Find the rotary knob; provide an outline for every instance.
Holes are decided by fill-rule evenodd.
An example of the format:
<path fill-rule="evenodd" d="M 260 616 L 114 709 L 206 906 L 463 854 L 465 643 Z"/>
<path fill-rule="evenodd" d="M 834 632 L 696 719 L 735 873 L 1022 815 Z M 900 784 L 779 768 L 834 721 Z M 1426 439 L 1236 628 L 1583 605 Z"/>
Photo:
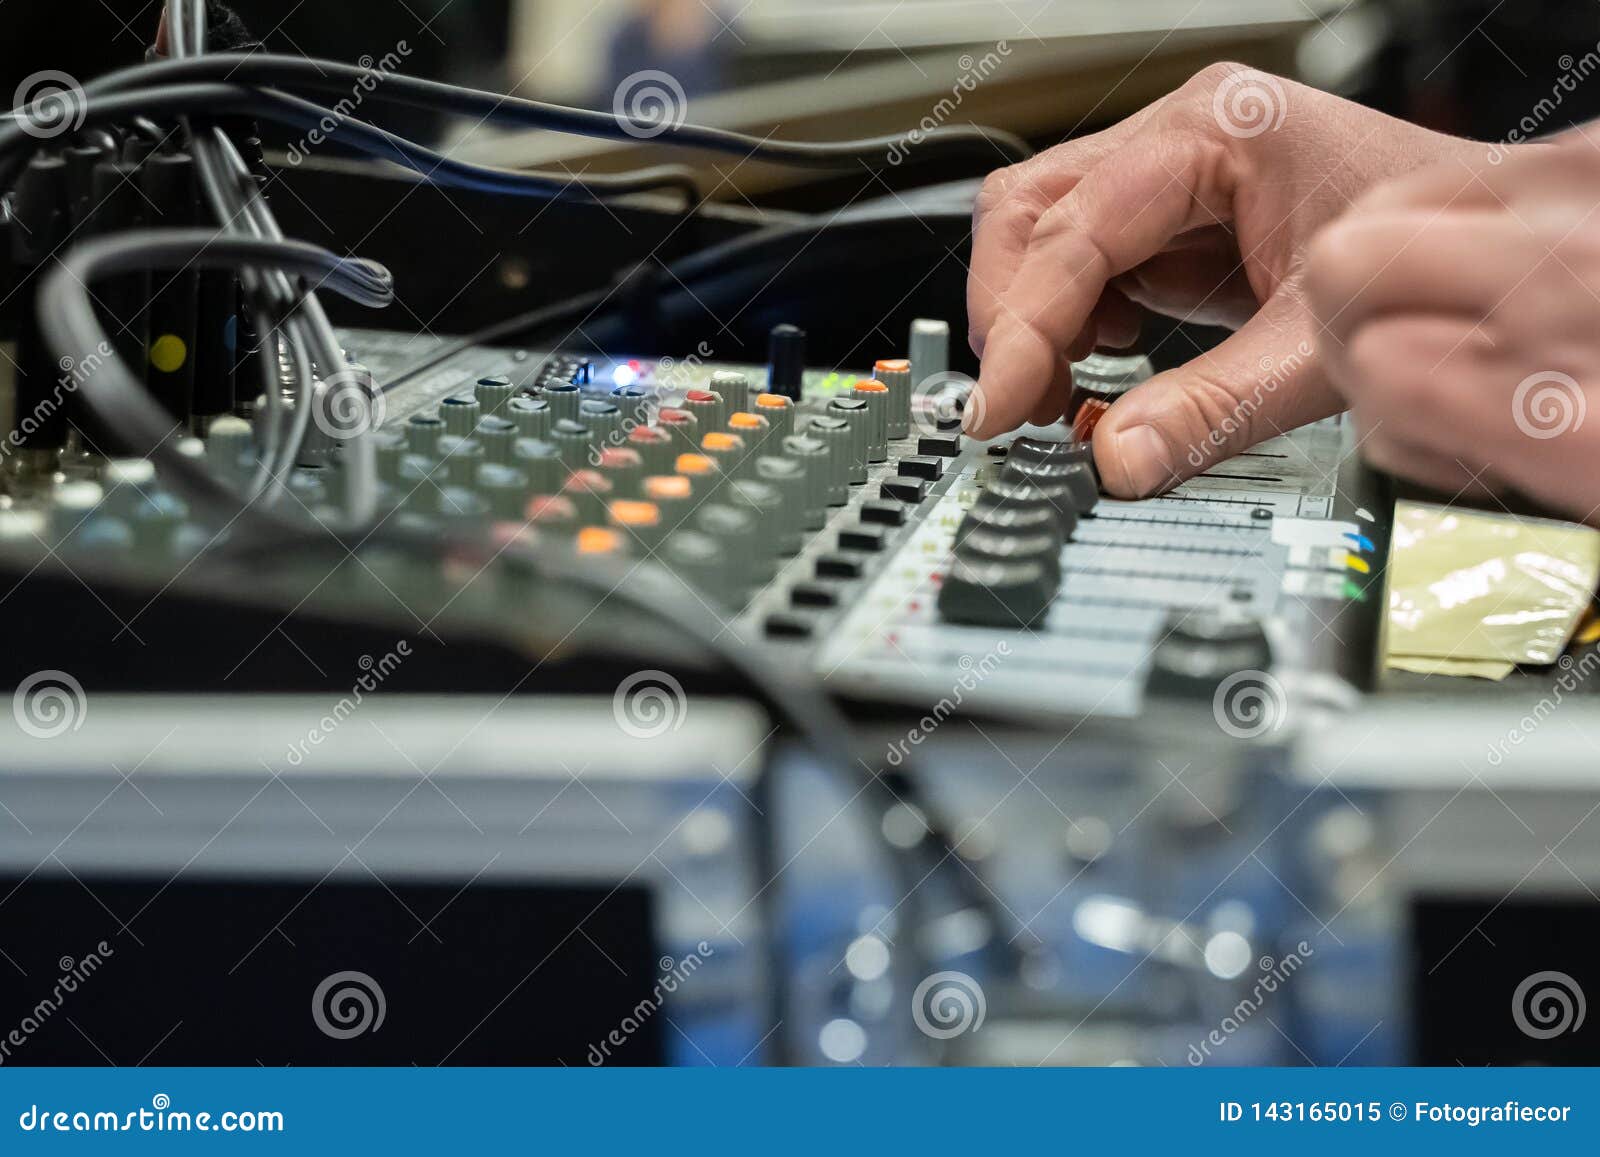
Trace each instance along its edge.
<path fill-rule="evenodd" d="M 802 396 L 806 351 L 806 332 L 794 325 L 780 324 L 769 332 L 768 390 L 798 402 Z"/>
<path fill-rule="evenodd" d="M 472 394 L 457 394 L 446 398 L 440 405 L 439 413 L 444 422 L 446 432 L 459 437 L 470 437 L 475 429 L 481 415 L 481 408 L 476 396 Z"/>
<path fill-rule="evenodd" d="M 506 404 L 505 413 L 517 426 L 520 435 L 525 438 L 542 439 L 548 437 L 553 421 L 550 403 L 543 397 L 517 396 Z"/>
<path fill-rule="evenodd" d="M 511 378 L 502 376 L 480 378 L 474 389 L 475 396 L 481 409 L 482 414 L 486 416 L 504 416 L 504 408 L 516 391 Z"/>

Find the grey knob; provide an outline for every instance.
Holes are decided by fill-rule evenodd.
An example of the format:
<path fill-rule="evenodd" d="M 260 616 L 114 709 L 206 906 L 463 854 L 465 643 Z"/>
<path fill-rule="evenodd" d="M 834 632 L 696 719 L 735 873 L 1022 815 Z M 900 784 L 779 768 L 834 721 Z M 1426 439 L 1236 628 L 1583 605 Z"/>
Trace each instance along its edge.
<path fill-rule="evenodd" d="M 910 437 L 912 363 L 905 359 L 885 359 L 877 362 L 874 368 L 875 379 L 883 382 L 889 391 L 888 416 L 888 436 L 891 440 Z"/>
<path fill-rule="evenodd" d="M 620 386 L 611 391 L 610 400 L 620 410 L 625 428 L 629 430 L 634 428 L 648 425 L 652 395 L 646 391 L 630 386 Z"/>
<path fill-rule="evenodd" d="M 811 531 L 819 530 L 824 526 L 829 498 L 829 485 L 831 458 L 829 447 L 822 439 L 808 435 L 798 435 L 783 439 L 782 454 L 800 465 L 804 472 L 804 497 L 802 515 L 802 528 Z"/>
<path fill-rule="evenodd" d="M 680 408 L 693 416 L 701 433 L 723 430 L 728 412 L 725 401 L 721 395 L 713 391 L 705 390 L 689 390 L 686 395 Z"/>
<path fill-rule="evenodd" d="M 725 414 L 748 411 L 751 405 L 750 386 L 746 375 L 741 372 L 724 370 L 713 373 L 710 380 L 710 389 L 721 396 L 726 406 Z"/>
<path fill-rule="evenodd" d="M 463 438 L 470 437 L 475 429 L 481 415 L 481 408 L 475 395 L 469 394 L 457 394 L 446 398 L 440 405 L 439 413 L 444 422 L 447 433 Z"/>
<path fill-rule="evenodd" d="M 853 396 L 866 403 L 868 419 L 867 430 L 867 457 L 870 462 L 882 462 L 887 460 L 888 418 L 888 406 L 889 400 L 888 387 L 882 382 L 875 380 L 858 381 L 853 388 Z"/>
<path fill-rule="evenodd" d="M 506 416 L 516 424 L 520 435 L 526 438 L 542 439 L 548 437 L 553 420 L 550 404 L 545 397 L 517 396 L 506 404 Z"/>
<path fill-rule="evenodd" d="M 778 553 L 785 557 L 795 555 L 801 547 L 803 526 L 807 509 L 807 469 L 800 461 L 786 457 L 769 456 L 760 457 L 755 463 L 755 476 L 758 481 L 772 488 L 779 497 L 777 524 Z"/>
<path fill-rule="evenodd" d="M 528 478 L 524 473 L 510 466 L 495 462 L 488 462 L 479 467 L 475 481 L 477 492 L 487 502 L 491 518 L 521 522 L 527 494 Z"/>
<path fill-rule="evenodd" d="M 794 434 L 794 417 L 796 410 L 794 403 L 784 395 L 776 394 L 762 394 L 756 399 L 752 412 L 765 418 L 779 440 Z"/>
<path fill-rule="evenodd" d="M 484 416 L 503 417 L 505 407 L 515 392 L 515 386 L 508 376 L 483 377 L 477 382 L 474 392 Z"/>
<path fill-rule="evenodd" d="M 479 420 L 474 437 L 483 446 L 485 455 L 488 461 L 506 466 L 512 465 L 514 449 L 519 433 L 515 423 L 505 418 L 489 416 Z"/>
<path fill-rule="evenodd" d="M 590 429 L 596 453 L 605 449 L 622 445 L 626 435 L 622 428 L 622 415 L 617 406 L 609 401 L 590 399 L 582 402 L 579 411 L 579 420 Z"/>
<path fill-rule="evenodd" d="M 723 543 L 715 536 L 690 529 L 680 529 L 669 534 L 659 553 L 666 566 L 695 593 L 684 595 L 686 599 L 701 599 L 725 606 L 731 605 L 734 599 L 727 571 Z"/>
<path fill-rule="evenodd" d="M 656 428 L 666 432 L 672 440 L 672 459 L 683 453 L 698 453 L 700 420 L 692 410 L 681 408 L 665 408 L 658 413 Z"/>
<path fill-rule="evenodd" d="M 670 434 L 661 428 L 645 426 L 637 426 L 629 432 L 628 446 L 640 455 L 645 475 L 669 474 L 676 454 Z"/>
<path fill-rule="evenodd" d="M 559 452 L 562 460 L 570 471 L 587 467 L 591 438 L 589 429 L 581 423 L 570 419 L 559 419 L 552 426 L 549 439 Z"/>
<path fill-rule="evenodd" d="M 717 502 L 701 506 L 692 519 L 693 527 L 715 540 L 722 552 L 726 571 L 726 602 L 735 607 L 742 605 L 749 588 L 754 582 L 756 559 L 755 553 L 756 515 L 748 509 Z"/>
<path fill-rule="evenodd" d="M 831 415 L 812 419 L 809 434 L 826 445 L 828 456 L 826 483 L 827 505 L 832 506 L 844 506 L 847 502 L 851 466 L 852 424 L 843 417 Z"/>
<path fill-rule="evenodd" d="M 553 420 L 578 420 L 581 400 L 581 391 L 578 386 L 570 383 L 557 383 L 544 388 L 542 396 L 549 404 Z"/>
<path fill-rule="evenodd" d="M 859 397 L 839 397 L 831 400 L 827 408 L 827 415 L 846 421 L 849 431 L 849 446 L 846 459 L 849 483 L 853 485 L 861 485 L 867 481 L 869 427 L 870 418 L 865 401 Z"/>
<path fill-rule="evenodd" d="M 636 450 L 626 447 L 607 447 L 600 452 L 597 468 L 610 482 L 615 496 L 622 499 L 637 499 L 644 474 L 643 460 Z"/>
<path fill-rule="evenodd" d="M 515 443 L 513 460 L 516 467 L 528 478 L 529 494 L 553 494 L 557 492 L 568 471 L 561 459 L 557 447 L 549 442 L 530 438 L 522 438 Z"/>
<path fill-rule="evenodd" d="M 916 319 L 911 323 L 909 339 L 909 357 L 913 389 L 931 377 L 946 374 L 949 368 L 950 327 L 946 321 L 927 319 Z"/>
<path fill-rule="evenodd" d="M 730 505 L 748 510 L 756 519 L 752 541 L 753 571 L 754 582 L 764 584 L 770 582 L 776 574 L 776 563 L 781 547 L 782 498 L 777 488 L 760 481 L 737 480 L 727 488 L 725 499 Z"/>
<path fill-rule="evenodd" d="M 406 435 L 409 448 L 413 453 L 431 458 L 438 458 L 441 439 L 446 432 L 446 424 L 441 418 L 417 414 L 409 419 L 406 428 Z"/>

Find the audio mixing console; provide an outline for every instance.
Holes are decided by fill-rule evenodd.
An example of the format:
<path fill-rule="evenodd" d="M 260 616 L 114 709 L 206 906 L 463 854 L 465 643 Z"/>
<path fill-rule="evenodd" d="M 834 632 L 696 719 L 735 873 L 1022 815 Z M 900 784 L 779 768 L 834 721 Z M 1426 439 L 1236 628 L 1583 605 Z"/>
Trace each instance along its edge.
<path fill-rule="evenodd" d="M 972 381 L 948 370 L 948 325 L 917 321 L 904 348 L 860 371 L 806 368 L 803 333 L 790 325 L 774 330 L 769 366 L 484 348 L 402 333 L 343 331 L 376 446 L 380 501 L 394 530 L 487 537 L 584 556 L 665 563 L 728 626 L 848 697 L 916 705 L 942 701 L 958 683 L 967 710 L 1037 716 L 1137 715 L 1150 686 L 1182 689 L 1201 650 L 1224 667 L 1196 683 L 1197 695 L 1237 669 L 1267 669 L 1290 691 L 1327 679 L 1364 688 L 1374 666 L 1387 511 L 1348 459 L 1344 425 L 1336 418 L 1277 437 L 1155 498 L 1128 502 L 1101 496 L 1090 448 L 1059 423 L 980 443 L 961 434 L 959 413 Z M 25 564 L 41 547 L 79 572 L 105 564 L 160 589 L 205 573 L 231 532 L 191 511 L 148 462 L 66 455 L 54 474 L 36 474 L 0 509 L 0 534 Z M 316 414 L 283 503 L 307 522 L 334 520 L 344 472 L 336 414 Z M 224 416 L 182 447 L 242 489 L 257 470 L 257 437 L 247 420 Z M 425 605 L 471 607 L 428 575 L 400 574 L 379 558 L 361 568 L 428 622 Z M 287 565 L 262 574 L 252 594 L 315 604 L 353 592 Z M 1146 359 L 1094 357 L 1079 373 L 1135 383 L 1152 372 Z"/>
<path fill-rule="evenodd" d="M 1387 510 L 1352 457 L 1339 417 L 1284 434 L 1153 499 L 1120 502 L 1100 495 L 1091 450 L 1059 423 L 980 443 L 961 434 L 959 412 L 971 380 L 948 371 L 948 325 L 916 322 L 905 350 L 867 370 L 802 370 L 803 334 L 779 326 L 769 366 L 467 348 L 431 364 L 441 341 L 370 331 L 345 334 L 350 350 L 382 381 L 404 380 L 386 395 L 385 466 L 389 485 L 416 485 L 428 457 L 450 469 L 450 434 L 502 446 L 499 459 L 544 472 L 536 490 L 557 491 L 568 472 L 525 457 L 553 452 L 588 474 L 564 484 L 574 502 L 537 503 L 527 514 L 535 526 L 585 523 L 622 532 L 592 546 L 654 553 L 720 603 L 747 638 L 762 640 L 848 695 L 920 704 L 944 698 L 959 679 L 972 709 L 1042 715 L 1137 714 L 1160 642 L 1216 617 L 1263 624 L 1267 648 L 1245 666 L 1275 665 L 1280 680 L 1321 672 L 1362 688 L 1374 669 Z M 1141 380 L 1152 372 L 1145 358 L 1096 355 L 1076 372 Z M 484 505 L 494 505 L 497 471 L 473 475 Z M 607 513 L 596 489 L 615 499 Z M 577 451 L 554 449 L 569 436 Z"/>

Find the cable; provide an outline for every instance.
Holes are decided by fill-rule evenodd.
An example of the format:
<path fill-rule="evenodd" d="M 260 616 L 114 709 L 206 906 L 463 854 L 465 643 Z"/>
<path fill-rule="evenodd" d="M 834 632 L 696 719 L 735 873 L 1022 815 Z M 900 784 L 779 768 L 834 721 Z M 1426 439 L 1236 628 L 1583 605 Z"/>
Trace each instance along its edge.
<path fill-rule="evenodd" d="M 324 281 L 328 287 L 339 291 L 344 285 L 330 276 L 346 259 L 307 243 L 226 236 L 193 229 L 133 231 L 91 239 L 72 248 L 44 276 L 39 287 L 39 324 L 47 341 L 58 356 L 77 356 L 78 351 L 100 349 L 107 340 L 86 286 L 106 277 L 137 270 L 186 266 L 232 269 L 242 264 L 273 268 Z M 120 431 L 128 444 L 149 457 L 202 503 L 225 508 L 231 518 L 241 502 L 201 464 L 179 452 L 171 440 L 172 418 L 114 353 L 79 385 L 79 393 L 108 428 Z M 303 321 L 298 311 L 285 324 L 293 327 Z M 273 517 L 266 525 L 292 526 Z M 308 295 L 300 300 L 301 309 L 311 300 Z"/>
<path fill-rule="evenodd" d="M 655 142 L 732 154 L 802 167 L 852 169 L 862 164 L 874 169 L 888 168 L 891 148 L 907 153 L 911 159 L 931 159 L 956 154 L 971 154 L 990 161 L 997 151 L 1002 159 L 1013 162 L 1031 158 L 1033 149 L 1012 133 L 984 126 L 939 126 L 919 133 L 915 146 L 909 146 L 908 134 L 828 142 L 783 141 L 704 126 L 640 120 L 614 113 L 557 105 L 386 72 L 364 98 L 376 103 L 402 105 L 604 139 L 635 143 L 646 135 Z M 345 93 L 373 78 L 372 71 L 333 61 L 263 53 L 211 55 L 202 60 L 176 60 L 146 64 L 114 72 L 86 86 L 88 96 L 178 81 L 218 80 Z"/>
<path fill-rule="evenodd" d="M 332 110 L 288 94 L 229 84 L 170 85 L 165 87 L 87 98 L 80 107 L 85 125 L 125 120 L 131 115 L 180 115 L 192 112 L 247 116 L 279 123 L 299 132 L 325 132 L 328 139 L 342 147 L 413 171 L 432 184 L 481 193 L 554 199 L 581 197 L 598 200 L 660 190 L 682 193 L 689 210 L 698 205 L 700 192 L 692 171 L 684 166 L 662 165 L 614 174 L 560 175 L 502 169 L 459 161 L 354 117 L 338 119 Z M 21 165 L 21 150 L 34 148 L 40 143 L 14 122 L 0 129 L 0 187 L 6 187 Z M 330 132 L 323 127 L 329 117 L 339 121 Z"/>

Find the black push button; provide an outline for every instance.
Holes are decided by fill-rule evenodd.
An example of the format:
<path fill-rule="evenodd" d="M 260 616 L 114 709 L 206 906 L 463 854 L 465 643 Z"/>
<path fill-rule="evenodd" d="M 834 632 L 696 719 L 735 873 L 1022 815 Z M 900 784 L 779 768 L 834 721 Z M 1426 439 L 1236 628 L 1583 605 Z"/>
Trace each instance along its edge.
<path fill-rule="evenodd" d="M 839 531 L 838 544 L 843 549 L 856 550 L 874 553 L 880 552 L 885 548 L 886 534 L 883 526 L 865 524 Z"/>
<path fill-rule="evenodd" d="M 919 455 L 952 458 L 960 456 L 962 447 L 960 434 L 932 434 L 919 437 L 917 452 Z"/>
<path fill-rule="evenodd" d="M 840 600 L 838 588 L 820 583 L 798 583 L 791 589 L 790 596 L 791 604 L 797 607 L 807 607 L 827 609 L 838 607 Z"/>
<path fill-rule="evenodd" d="M 860 512 L 861 520 L 866 523 L 895 527 L 904 525 L 906 520 L 906 512 L 903 504 L 895 500 L 864 500 Z"/>
<path fill-rule="evenodd" d="M 900 476 L 926 480 L 930 482 L 935 481 L 943 474 L 943 461 L 935 456 L 926 456 L 920 455 L 903 458 L 899 462 L 897 472 Z"/>
<path fill-rule="evenodd" d="M 922 502 L 927 494 L 927 483 L 921 480 L 905 478 L 886 479 L 880 487 L 880 497 L 913 504 Z"/>
<path fill-rule="evenodd" d="M 815 566 L 815 573 L 818 578 L 831 578 L 856 579 L 862 576 L 864 568 L 862 559 L 839 554 L 831 554 L 818 557 Z"/>
<path fill-rule="evenodd" d="M 766 635 L 773 638 L 810 639 L 814 633 L 814 625 L 810 620 L 800 616 L 780 612 L 771 614 L 766 618 L 764 626 Z"/>

